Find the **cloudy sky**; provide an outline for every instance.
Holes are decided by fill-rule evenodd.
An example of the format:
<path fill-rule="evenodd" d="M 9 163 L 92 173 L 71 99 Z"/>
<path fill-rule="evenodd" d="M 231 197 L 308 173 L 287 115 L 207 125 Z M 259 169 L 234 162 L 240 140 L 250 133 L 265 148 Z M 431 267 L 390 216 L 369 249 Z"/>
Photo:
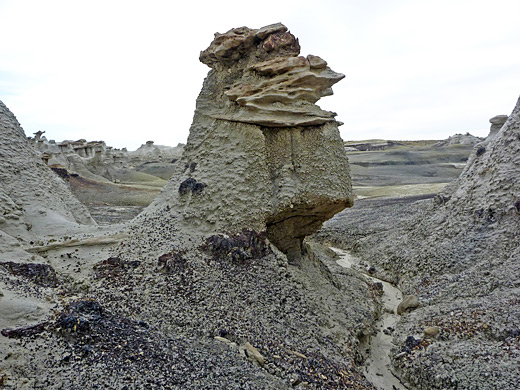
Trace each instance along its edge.
<path fill-rule="evenodd" d="M 340 129 L 344 140 L 377 139 L 442 139 L 456 133 L 468 132 L 482 136 L 488 135 L 490 116 L 510 113 L 520 93 L 520 0 L 398 0 L 244 1 L 88 0 L 0 0 L 0 98 L 15 114 L 28 135 L 43 129 L 49 139 L 104 139 L 109 145 L 134 149 L 149 139 L 158 144 L 174 145 L 186 141 L 196 99 L 209 68 L 198 61 L 199 52 L 209 45 L 214 33 L 245 25 L 254 28 L 278 22 L 284 23 L 300 40 L 302 55 L 315 54 L 324 58 L 332 69 L 347 76 L 334 87 L 335 95 L 318 101 L 320 107 L 338 113 L 338 119 L 345 123 Z"/>

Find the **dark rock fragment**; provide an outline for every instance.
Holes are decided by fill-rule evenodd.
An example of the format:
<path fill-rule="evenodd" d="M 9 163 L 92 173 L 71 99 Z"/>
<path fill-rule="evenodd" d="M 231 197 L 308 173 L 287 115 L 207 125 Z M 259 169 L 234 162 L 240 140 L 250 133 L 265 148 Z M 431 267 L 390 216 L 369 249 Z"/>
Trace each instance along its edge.
<path fill-rule="evenodd" d="M 68 180 L 70 177 L 69 172 L 64 168 L 56 166 L 52 166 L 51 169 L 53 171 L 60 177 L 65 180 Z"/>
<path fill-rule="evenodd" d="M 403 346 L 401 348 L 401 352 L 404 352 L 409 353 L 414 349 L 420 346 L 421 346 L 421 339 L 416 339 L 412 336 L 408 336 L 405 341 Z"/>
<path fill-rule="evenodd" d="M 201 248 L 202 249 L 212 254 L 214 260 L 219 260 L 228 259 L 234 262 L 239 263 L 252 259 L 258 259 L 268 254 L 271 250 L 267 242 L 265 232 L 257 233 L 256 231 L 244 229 L 242 232 L 228 237 L 221 235 L 214 235 L 208 238 Z"/>
<path fill-rule="evenodd" d="M 17 263 L 9 261 L 7 262 L 0 262 L 0 266 L 2 266 L 13 275 L 20 276 L 30 280 L 36 284 L 43 287 L 57 287 L 59 283 L 56 273 L 52 266 L 47 264 L 31 263 Z"/>
<path fill-rule="evenodd" d="M 98 263 L 94 265 L 93 269 L 95 270 L 97 279 L 98 278 L 116 277 L 119 276 L 127 270 L 136 268 L 142 263 L 138 260 L 126 261 L 117 256 L 115 257 L 111 257 Z"/>
<path fill-rule="evenodd" d="M 178 252 L 173 251 L 168 253 L 161 255 L 158 260 L 158 264 L 162 269 L 163 271 L 168 272 L 178 271 L 179 270 L 185 268 L 186 264 L 186 259 L 182 255 L 182 254 Z"/>
<path fill-rule="evenodd" d="M 185 195 L 189 193 L 190 191 L 194 194 L 196 195 L 201 194 L 206 185 L 202 183 L 198 183 L 195 178 L 188 178 L 181 183 L 179 187 L 179 191 L 180 195 Z"/>
<path fill-rule="evenodd" d="M 59 318 L 56 323 L 56 327 L 70 330 L 74 332 L 88 332 L 91 326 L 91 323 L 95 323 L 101 320 L 104 311 L 100 304 L 96 300 L 85 299 L 72 303 Z"/>
<path fill-rule="evenodd" d="M 3 329 L 0 333 L 4 336 L 10 338 L 15 338 L 17 339 L 25 337 L 29 337 L 37 335 L 45 331 L 46 324 L 47 326 L 49 322 L 44 322 L 38 324 L 12 329 Z"/>

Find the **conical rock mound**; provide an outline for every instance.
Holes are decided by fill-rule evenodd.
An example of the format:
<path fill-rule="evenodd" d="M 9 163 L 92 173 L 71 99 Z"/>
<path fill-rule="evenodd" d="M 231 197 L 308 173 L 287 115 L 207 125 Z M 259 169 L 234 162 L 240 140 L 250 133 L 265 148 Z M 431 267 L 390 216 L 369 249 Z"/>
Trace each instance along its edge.
<path fill-rule="evenodd" d="M 22 237 L 35 233 L 50 234 L 58 227 L 74 224 L 94 224 L 87 210 L 72 194 L 66 183 L 49 169 L 43 162 L 37 151 L 30 146 L 22 128 L 10 110 L 0 100 L 0 230 L 10 235 Z"/>
<path fill-rule="evenodd" d="M 517 389 L 520 383 L 518 370 L 520 346 L 518 340 L 520 325 L 519 295 L 520 239 L 520 120 L 520 99 L 511 115 L 496 135 L 476 145 L 462 174 L 430 203 L 407 206 L 406 212 L 418 213 L 403 228 L 392 230 L 391 224 L 402 225 L 401 220 L 410 218 L 401 214 L 385 217 L 390 223 L 388 229 L 368 236 L 358 242 L 358 253 L 383 273 L 388 272 L 395 277 L 404 293 L 416 295 L 420 304 L 414 312 L 404 314 L 394 334 L 401 356 L 393 361 L 394 367 L 405 379 L 418 388 L 441 389 L 472 389 L 477 382 L 481 388 Z M 432 339 L 422 333 L 429 327 L 435 327 L 441 336 Z M 423 345 L 413 350 L 406 346 L 418 339 Z"/>
<path fill-rule="evenodd" d="M 410 225 L 411 233 L 407 237 L 414 245 L 395 245 L 394 252 L 399 253 L 405 251 L 411 252 L 403 256 L 408 259 L 407 264 L 412 267 L 419 267 L 416 271 L 433 267 L 439 270 L 461 269 L 487 258 L 508 258 L 511 254 L 511 248 L 519 245 L 520 215 L 520 132 L 520 99 L 510 117 L 496 135 L 476 145 L 462 174 L 436 197 L 431 207 Z"/>

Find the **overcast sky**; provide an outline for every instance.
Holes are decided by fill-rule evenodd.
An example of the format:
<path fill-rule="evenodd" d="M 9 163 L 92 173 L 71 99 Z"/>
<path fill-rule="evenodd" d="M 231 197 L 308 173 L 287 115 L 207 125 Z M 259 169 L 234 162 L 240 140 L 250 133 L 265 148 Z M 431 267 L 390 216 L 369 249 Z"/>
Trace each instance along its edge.
<path fill-rule="evenodd" d="M 339 120 L 345 123 L 340 129 L 344 140 L 379 139 L 442 139 L 456 133 L 470 132 L 484 137 L 489 131 L 489 118 L 498 114 L 510 114 L 520 93 L 520 0 L 410 0 L 232 1 L 74 0 L 0 0 L 0 98 L 17 117 L 27 135 L 43 129 L 50 140 L 70 139 L 105 140 L 108 145 L 135 149 L 149 139 L 157 144 L 174 145 L 187 139 L 196 99 L 209 68 L 198 61 L 199 52 L 210 44 L 214 33 L 245 25 L 254 28 L 282 21 L 300 40 L 302 55 L 313 54 L 324 58 L 333 70 L 345 74 L 346 78 L 334 86 L 334 96 L 324 98 L 317 103 L 324 109 L 337 112 Z"/>

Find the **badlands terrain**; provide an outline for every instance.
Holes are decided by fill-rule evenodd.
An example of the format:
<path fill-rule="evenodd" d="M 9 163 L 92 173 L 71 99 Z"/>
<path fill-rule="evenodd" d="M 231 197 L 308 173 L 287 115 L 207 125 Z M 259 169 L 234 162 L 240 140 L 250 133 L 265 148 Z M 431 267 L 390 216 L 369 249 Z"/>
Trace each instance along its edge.
<path fill-rule="evenodd" d="M 520 389 L 520 238 L 520 188 L 517 180 L 520 167 L 520 102 L 509 116 L 492 117 L 489 137 L 482 139 L 464 133 L 439 141 L 396 141 L 378 140 L 342 142 L 335 115 L 314 104 L 345 76 L 330 69 L 325 60 L 315 55 L 300 56 L 300 43 L 281 23 L 257 29 L 240 28 L 217 34 L 199 59 L 210 68 L 200 93 L 187 144 L 170 147 L 147 142 L 135 152 L 115 149 L 99 141 L 49 141 L 41 131 L 29 138 L 8 108 L 0 101 L 0 388 L 27 389 Z"/>

